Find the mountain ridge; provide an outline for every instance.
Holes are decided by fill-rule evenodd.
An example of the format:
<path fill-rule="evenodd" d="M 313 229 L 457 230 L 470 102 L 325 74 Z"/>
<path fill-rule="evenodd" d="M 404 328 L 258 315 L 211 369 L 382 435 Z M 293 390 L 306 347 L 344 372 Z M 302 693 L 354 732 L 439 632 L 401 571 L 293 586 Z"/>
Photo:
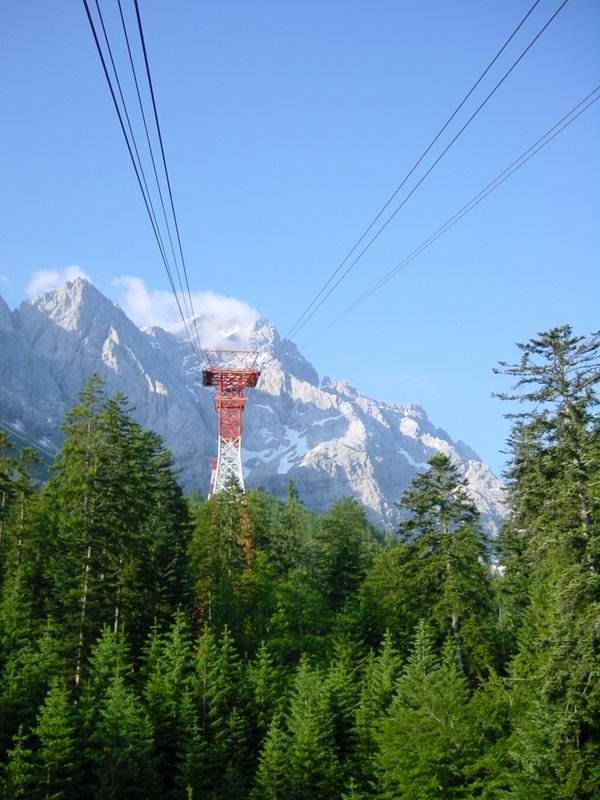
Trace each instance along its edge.
<path fill-rule="evenodd" d="M 400 518 L 395 503 L 433 452 L 445 452 L 459 464 L 487 528 L 495 530 L 504 512 L 502 485 L 473 449 L 431 423 L 425 410 L 413 403 L 399 404 L 369 398 L 340 379 L 320 376 L 292 341 L 281 340 L 275 326 L 263 317 L 255 322 L 249 345 L 261 351 L 257 365 L 262 372 L 257 388 L 248 393 L 244 422 L 243 457 L 247 486 L 262 485 L 277 496 L 285 497 L 288 480 L 293 480 L 305 505 L 323 511 L 343 495 L 355 495 L 376 524 L 392 529 Z M 159 433 L 173 453 L 184 487 L 206 489 L 209 477 L 208 459 L 216 454 L 216 418 L 211 391 L 202 386 L 200 360 L 181 330 L 168 331 L 157 326 L 138 328 L 122 310 L 85 279 L 78 278 L 11 311 L 2 299 L 0 303 L 0 417 L 8 427 L 20 424 L 33 439 L 60 445 L 59 424 L 92 371 L 101 375 L 108 395 L 121 390 L 134 408 L 134 416 L 142 425 Z M 233 332 L 228 340 L 236 345 L 235 320 L 223 320 L 221 330 Z"/>

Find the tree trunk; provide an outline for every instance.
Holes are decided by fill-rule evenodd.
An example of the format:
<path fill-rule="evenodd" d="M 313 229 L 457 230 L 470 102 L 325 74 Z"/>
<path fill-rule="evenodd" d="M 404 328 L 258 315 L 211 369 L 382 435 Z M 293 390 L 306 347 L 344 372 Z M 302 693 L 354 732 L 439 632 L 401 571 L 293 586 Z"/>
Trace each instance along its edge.
<path fill-rule="evenodd" d="M 84 639 L 84 629 L 86 617 L 88 596 L 89 574 L 91 566 L 91 554 L 92 552 L 91 543 L 88 543 L 86 556 L 84 564 L 82 586 L 82 592 L 80 602 L 80 619 L 78 643 L 75 676 L 75 687 L 78 691 L 80 684 L 81 668 L 83 655 Z"/>

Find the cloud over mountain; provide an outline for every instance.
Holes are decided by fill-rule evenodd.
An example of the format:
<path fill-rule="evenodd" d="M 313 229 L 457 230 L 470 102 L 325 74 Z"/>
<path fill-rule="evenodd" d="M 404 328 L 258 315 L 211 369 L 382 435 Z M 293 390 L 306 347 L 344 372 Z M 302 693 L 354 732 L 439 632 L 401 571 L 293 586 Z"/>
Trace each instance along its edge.
<path fill-rule="evenodd" d="M 204 347 L 213 348 L 225 346 L 227 337 L 235 333 L 239 340 L 249 341 L 259 316 L 258 312 L 242 301 L 207 291 L 191 293 L 191 303 L 185 295 L 179 294 L 178 298 L 184 316 L 188 318 L 195 314 L 197 321 L 198 334 Z M 156 326 L 175 333 L 183 327 L 182 317 L 173 293 L 167 290 L 148 289 L 141 278 L 124 274 L 114 280 L 113 284 L 120 292 L 119 303 L 131 320 L 141 327 Z"/>

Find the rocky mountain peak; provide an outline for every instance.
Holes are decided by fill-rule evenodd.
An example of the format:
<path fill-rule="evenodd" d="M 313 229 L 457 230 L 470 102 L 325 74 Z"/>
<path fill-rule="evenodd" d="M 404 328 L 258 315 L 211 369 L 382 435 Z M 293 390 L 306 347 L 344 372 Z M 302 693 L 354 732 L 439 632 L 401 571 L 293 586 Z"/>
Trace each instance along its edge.
<path fill-rule="evenodd" d="M 88 326 L 89 322 L 97 313 L 99 309 L 113 307 L 112 303 L 100 293 L 92 283 L 82 277 L 78 277 L 56 290 L 49 291 L 30 301 L 24 301 L 21 305 L 21 311 L 25 313 L 30 308 L 54 322 L 65 330 L 76 331 Z"/>
<path fill-rule="evenodd" d="M 419 405 L 382 402 L 365 396 L 342 380 L 320 377 L 293 342 L 281 340 L 274 324 L 241 308 L 238 319 L 234 300 L 225 319 L 209 314 L 197 316 L 203 345 L 218 342 L 223 347 L 261 350 L 257 365 L 262 374 L 257 388 L 248 393 L 244 418 L 243 457 L 247 485 L 261 485 L 284 499 L 289 479 L 293 480 L 305 505 L 322 511 L 342 496 L 351 495 L 361 501 L 375 523 L 393 529 L 398 519 L 397 502 L 416 472 L 427 468 L 426 462 L 433 452 L 444 451 L 461 467 L 488 527 L 493 530 L 503 512 L 502 486 L 472 450 L 432 424 Z M 185 487 L 206 490 L 209 477 L 208 459 L 216 455 L 216 420 L 212 392 L 202 385 L 200 360 L 184 337 L 182 328 L 137 328 L 122 311 L 86 280 L 79 278 L 22 306 L 13 313 L 0 304 L 0 417 L 7 426 L 18 426 L 34 439 L 59 446 L 59 421 L 93 371 L 102 375 L 108 395 L 120 390 L 129 398 L 139 423 L 159 433 L 172 451 Z"/>

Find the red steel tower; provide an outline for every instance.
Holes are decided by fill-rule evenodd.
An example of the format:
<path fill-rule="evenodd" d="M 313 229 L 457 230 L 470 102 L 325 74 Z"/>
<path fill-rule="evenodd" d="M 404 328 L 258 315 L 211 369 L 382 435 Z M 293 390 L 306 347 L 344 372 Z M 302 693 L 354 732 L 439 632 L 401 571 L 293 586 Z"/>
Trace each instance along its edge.
<path fill-rule="evenodd" d="M 211 362 L 209 352 L 216 357 L 216 361 L 222 363 L 232 359 L 238 364 L 253 357 L 252 366 L 248 368 L 233 368 L 225 366 L 211 366 L 203 371 L 203 385 L 216 388 L 215 407 L 218 419 L 218 452 L 215 472 L 209 490 L 209 497 L 223 490 L 233 477 L 243 491 L 244 485 L 241 458 L 242 415 L 245 404 L 244 389 L 254 388 L 257 384 L 260 373 L 255 367 L 258 353 L 245 351 L 206 351 Z"/>

